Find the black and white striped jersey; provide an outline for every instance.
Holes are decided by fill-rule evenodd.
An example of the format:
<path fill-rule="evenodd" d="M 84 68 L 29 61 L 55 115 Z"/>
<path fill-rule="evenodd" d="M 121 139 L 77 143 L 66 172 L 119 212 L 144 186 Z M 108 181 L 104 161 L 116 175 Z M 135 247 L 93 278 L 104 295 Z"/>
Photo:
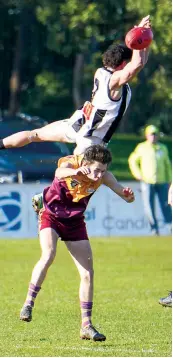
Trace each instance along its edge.
<path fill-rule="evenodd" d="M 122 94 L 120 100 L 112 100 L 110 96 L 109 83 L 113 72 L 103 67 L 98 69 L 97 70 L 94 77 L 94 81 L 93 94 L 91 102 L 86 102 L 81 110 L 76 111 L 76 113 L 71 117 L 72 121 L 71 123 L 73 128 L 77 132 L 77 136 L 84 137 L 92 137 L 92 136 L 100 138 L 103 142 L 107 143 L 111 138 L 122 118 L 129 104 L 131 97 L 131 92 L 130 88 L 128 84 L 124 84 L 122 87 Z"/>

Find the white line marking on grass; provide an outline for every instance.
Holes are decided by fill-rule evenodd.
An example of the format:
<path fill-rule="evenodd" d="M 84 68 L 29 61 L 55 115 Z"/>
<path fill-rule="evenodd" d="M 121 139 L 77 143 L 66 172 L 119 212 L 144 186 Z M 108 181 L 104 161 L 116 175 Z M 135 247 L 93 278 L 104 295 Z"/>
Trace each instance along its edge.
<path fill-rule="evenodd" d="M 39 346 L 28 346 L 20 345 L 16 345 L 17 350 L 18 349 L 24 348 L 31 349 L 29 348 L 36 349 L 40 349 L 43 347 Z"/>
<path fill-rule="evenodd" d="M 94 347 L 93 345 L 90 347 L 84 347 L 80 346 L 82 347 L 77 346 L 77 347 L 68 346 L 62 347 L 58 346 L 58 349 L 63 350 L 83 350 L 89 351 L 91 350 L 104 352 L 102 351 L 111 351 L 128 352 L 136 352 L 140 353 L 142 351 L 138 350 L 124 349 L 117 348 L 113 347 L 115 348 L 103 347 Z M 97 344 L 95 341 L 94 344 Z"/>
<path fill-rule="evenodd" d="M 57 349 L 60 350 L 71 350 L 75 351 L 77 350 L 102 352 L 108 352 L 108 351 L 112 352 L 116 351 L 115 352 L 131 353 L 129 352 L 141 353 L 141 351 L 144 353 L 154 353 L 154 350 L 152 349 L 146 349 L 146 350 L 142 348 L 141 350 L 129 349 L 124 349 L 113 347 L 114 348 L 108 347 L 94 347 L 93 345 L 89 347 L 75 346 L 58 346 Z M 17 350 L 18 349 L 25 348 L 25 350 L 28 349 L 42 349 L 42 347 L 40 346 L 30 346 L 16 345 Z M 54 347 L 54 351 L 56 348 L 57 347 Z M 96 342 L 93 343 L 96 344 Z"/>

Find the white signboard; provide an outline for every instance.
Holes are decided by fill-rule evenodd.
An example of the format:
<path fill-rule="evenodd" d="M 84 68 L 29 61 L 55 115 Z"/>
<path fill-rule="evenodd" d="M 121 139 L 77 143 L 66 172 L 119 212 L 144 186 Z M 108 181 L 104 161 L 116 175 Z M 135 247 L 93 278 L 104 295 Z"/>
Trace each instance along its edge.
<path fill-rule="evenodd" d="M 102 185 L 97 192 L 93 196 L 90 201 L 85 215 L 89 236 L 95 236 L 99 237 L 104 236 L 108 237 L 113 236 L 141 236 L 150 235 L 150 231 L 148 222 L 143 210 L 143 205 L 140 190 L 139 183 L 135 182 L 126 183 L 122 183 L 122 185 L 131 187 L 134 190 L 136 199 L 134 203 L 129 204 L 127 203 L 116 195 L 109 189 Z M 42 192 L 42 190 L 49 184 L 15 184 L 11 185 L 1 184 L 0 187 L 0 238 L 31 238 L 38 235 L 37 228 L 37 216 L 33 210 L 31 202 L 31 199 L 34 194 Z M 156 201 L 156 211 L 159 222 L 160 233 L 164 235 L 170 234 L 164 224 L 157 199 Z"/>

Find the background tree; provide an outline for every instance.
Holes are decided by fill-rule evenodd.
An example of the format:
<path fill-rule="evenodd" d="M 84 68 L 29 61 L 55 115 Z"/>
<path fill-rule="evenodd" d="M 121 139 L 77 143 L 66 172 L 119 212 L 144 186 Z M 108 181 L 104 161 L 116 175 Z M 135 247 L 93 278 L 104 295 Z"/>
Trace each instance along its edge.
<path fill-rule="evenodd" d="M 0 4 L 0 63 L 2 71 L 0 77 L 0 105 L 2 110 L 10 103 L 10 110 L 14 109 L 13 113 L 18 110 L 19 104 L 22 110 L 31 114 L 44 116 L 48 120 L 62 119 L 72 114 L 73 110 L 85 100 L 90 98 L 92 86 L 93 75 L 97 66 L 101 66 L 101 53 L 114 41 L 123 42 L 125 33 L 145 15 L 150 14 L 153 26 L 154 37 L 148 64 L 132 82 L 132 102 L 120 129 L 123 132 L 137 132 L 148 122 L 155 122 L 165 132 L 169 133 L 171 129 L 171 19 L 171 0 L 159 1 L 148 0 L 135 2 L 131 0 L 124 0 L 120 2 L 115 0 L 60 0 L 56 2 L 52 0 L 28 0 L 22 1 L 22 12 L 19 0 L 3 0 Z M 18 66 L 20 102 L 19 96 L 13 97 L 14 101 L 9 101 L 13 94 L 11 87 L 11 97 L 9 89 L 10 78 L 15 73 L 16 57 Z M 17 37 L 22 39 L 18 58 L 16 55 L 18 52 Z"/>
<path fill-rule="evenodd" d="M 131 0 L 127 0 L 126 5 L 127 12 L 133 12 L 136 19 L 142 17 L 144 13 L 151 15 L 152 24 L 154 35 L 154 40 L 151 47 L 151 51 L 148 64 L 140 73 L 137 81 L 135 80 L 133 84 L 133 94 L 131 108 L 133 108 L 129 115 L 130 119 L 127 124 L 127 129 L 135 132 L 135 125 L 137 130 L 148 122 L 157 124 L 163 132 L 171 133 L 171 127 L 172 123 L 171 116 L 172 111 L 171 96 L 172 89 L 171 78 L 171 67 L 172 61 L 171 57 L 172 51 L 172 45 L 171 34 L 172 32 L 170 24 L 171 24 L 172 9 L 170 0 L 146 1 L 144 2 L 140 0 L 137 3 Z"/>

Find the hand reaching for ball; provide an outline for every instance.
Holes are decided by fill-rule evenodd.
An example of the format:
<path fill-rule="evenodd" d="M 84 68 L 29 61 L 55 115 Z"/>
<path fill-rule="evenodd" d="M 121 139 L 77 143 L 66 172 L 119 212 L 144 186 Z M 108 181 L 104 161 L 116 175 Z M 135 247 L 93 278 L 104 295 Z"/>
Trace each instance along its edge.
<path fill-rule="evenodd" d="M 134 26 L 137 27 L 141 27 L 150 28 L 151 27 L 150 16 L 151 15 L 146 15 L 148 16 L 144 17 L 138 25 L 139 26 Z"/>

